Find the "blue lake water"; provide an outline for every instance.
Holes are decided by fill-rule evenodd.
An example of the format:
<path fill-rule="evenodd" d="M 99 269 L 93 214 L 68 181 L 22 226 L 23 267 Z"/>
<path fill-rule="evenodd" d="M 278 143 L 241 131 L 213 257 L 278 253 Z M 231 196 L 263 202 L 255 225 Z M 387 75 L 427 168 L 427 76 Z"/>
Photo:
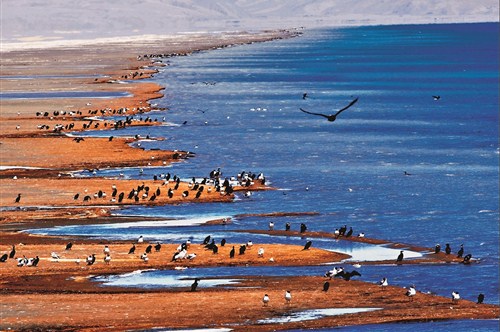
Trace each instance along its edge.
<path fill-rule="evenodd" d="M 131 178 L 147 178 L 167 171 L 185 178 L 208 176 L 211 170 L 221 166 L 224 175 L 231 176 L 243 171 L 263 172 L 276 191 L 255 192 L 249 199 L 239 195 L 233 203 L 196 204 L 156 207 L 131 207 L 119 212 L 125 215 L 195 218 L 202 216 L 233 216 L 244 213 L 293 212 L 316 211 L 318 215 L 273 218 L 265 217 L 236 218 L 226 226 L 154 226 L 72 227 L 37 230 L 42 233 L 87 235 L 109 238 L 135 238 L 142 233 L 147 240 L 178 241 L 191 237 L 197 241 L 208 234 L 237 241 L 304 243 L 304 238 L 274 238 L 232 232 L 248 229 L 265 229 L 272 219 L 280 229 L 289 221 L 296 230 L 303 221 L 311 231 L 331 231 L 345 224 L 367 236 L 429 247 L 450 243 L 454 253 L 462 243 L 467 253 L 481 259 L 480 264 L 406 267 L 370 266 L 361 279 L 376 282 L 384 275 L 402 286 L 414 284 L 420 289 L 447 296 L 456 288 L 464 298 L 474 300 L 481 291 L 486 294 L 486 302 L 498 304 L 499 210 L 499 153 L 498 130 L 499 82 L 499 24 L 415 25 L 349 28 L 307 31 L 299 38 L 228 48 L 170 59 L 170 66 L 163 68 L 152 80 L 166 86 L 165 97 L 154 102 L 170 110 L 153 113 L 160 118 L 165 116 L 169 126 L 124 129 L 122 135 L 138 134 L 165 137 L 166 141 L 144 141 L 142 147 L 186 150 L 196 153 L 195 157 L 168 167 L 145 169 L 142 176 L 136 168 L 103 171 L 100 175 L 114 176 L 122 173 Z M 404 331 L 421 329 L 492 331 L 492 321 L 457 321 L 448 323 L 396 324 L 388 328 Z M 298 109 L 331 114 L 356 98 L 360 100 L 332 123 L 321 117 L 303 113 Z M 301 269 L 289 269 L 287 273 L 301 275 Z M 272 275 L 272 271 L 263 270 L 256 273 Z M 324 266 L 310 271 L 324 272 Z M 317 240 L 317 246 L 329 246 Z M 306 91 L 309 98 L 301 99 Z"/>

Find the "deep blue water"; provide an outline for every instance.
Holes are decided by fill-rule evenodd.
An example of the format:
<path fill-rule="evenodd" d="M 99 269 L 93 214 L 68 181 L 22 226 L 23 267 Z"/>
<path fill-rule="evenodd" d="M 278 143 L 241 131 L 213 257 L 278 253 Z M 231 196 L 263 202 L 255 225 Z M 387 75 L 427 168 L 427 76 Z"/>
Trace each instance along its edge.
<path fill-rule="evenodd" d="M 243 171 L 263 172 L 276 191 L 256 192 L 249 198 L 240 197 L 230 204 L 194 204 L 158 207 L 130 207 L 122 214 L 172 217 L 231 216 L 243 213 L 317 211 L 320 215 L 273 218 L 277 229 L 289 221 L 295 229 L 303 221 L 312 230 L 332 231 L 345 224 L 372 237 L 429 247 L 450 242 L 454 253 L 463 242 L 466 251 L 482 262 L 470 267 L 460 265 L 398 268 L 370 266 L 367 278 L 388 274 L 403 286 L 412 283 L 421 288 L 445 296 L 456 288 L 464 298 L 474 299 L 480 291 L 486 294 L 487 302 L 498 304 L 499 210 L 499 152 L 498 129 L 499 83 L 499 24 L 451 24 L 368 27 L 307 31 L 299 38 L 227 48 L 173 59 L 153 80 L 165 86 L 165 97 L 154 102 L 170 110 L 153 113 L 172 124 L 159 127 L 132 128 L 121 131 L 124 135 L 136 134 L 166 137 L 165 141 L 142 142 L 146 148 L 190 150 L 197 156 L 169 167 L 148 169 L 140 176 L 138 169 L 110 170 L 100 173 L 112 176 L 121 172 L 132 178 L 170 172 L 185 178 L 207 176 L 212 169 L 220 167 L 228 177 Z M 231 233 L 235 230 L 267 228 L 270 217 L 239 218 L 225 226 L 159 227 L 74 227 L 40 231 L 61 234 L 85 234 L 110 238 L 135 238 L 141 233 L 149 240 L 177 241 L 190 236 L 201 240 L 207 233 L 243 241 L 251 236 Z M 492 331 L 492 321 L 458 321 L 445 323 L 395 324 L 387 328 L 404 331 L 424 329 Z M 315 112 L 332 113 L 346 105 L 357 96 L 360 100 L 331 123 L 320 117 L 303 113 L 299 108 Z M 253 241 L 274 241 L 252 235 Z M 285 239 L 303 245 L 304 239 Z M 442 96 L 436 102 L 432 95 Z M 301 99 L 306 91 L 309 98 Z"/>

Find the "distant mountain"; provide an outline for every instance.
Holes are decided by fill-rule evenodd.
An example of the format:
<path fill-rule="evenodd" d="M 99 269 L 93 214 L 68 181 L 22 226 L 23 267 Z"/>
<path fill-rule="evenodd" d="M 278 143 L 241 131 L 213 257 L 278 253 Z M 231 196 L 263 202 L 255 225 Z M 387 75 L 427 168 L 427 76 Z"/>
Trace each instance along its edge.
<path fill-rule="evenodd" d="M 28 41 L 32 39 L 91 39 L 99 37 L 118 37 L 149 34 L 163 35 L 180 32 L 246 30 L 255 30 L 298 27 L 303 26 L 307 28 L 346 25 L 398 24 L 402 23 L 499 22 L 499 0 L 295 0 L 291 1 L 279 0 L 77 0 L 1 0 L 1 38 L 3 42 Z"/>

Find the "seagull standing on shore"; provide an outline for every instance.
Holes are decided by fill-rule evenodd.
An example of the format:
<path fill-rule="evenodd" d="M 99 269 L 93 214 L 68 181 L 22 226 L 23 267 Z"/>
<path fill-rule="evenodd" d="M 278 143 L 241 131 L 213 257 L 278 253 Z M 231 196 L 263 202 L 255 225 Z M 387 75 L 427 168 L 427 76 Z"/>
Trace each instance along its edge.
<path fill-rule="evenodd" d="M 291 293 L 288 289 L 285 294 L 285 296 L 286 304 L 289 305 L 291 301 L 292 297 Z"/>
<path fill-rule="evenodd" d="M 379 283 L 379 287 L 380 285 L 384 291 L 385 289 L 388 285 L 388 280 L 385 276 Z"/>
<path fill-rule="evenodd" d="M 460 299 L 460 294 L 457 292 L 453 291 L 452 294 L 452 303 L 458 303 L 458 302 Z"/>
<path fill-rule="evenodd" d="M 410 301 L 413 301 L 413 298 L 416 294 L 416 290 L 414 285 L 412 285 L 412 287 L 411 285 L 405 295 L 408 297 L 409 297 Z"/>
<path fill-rule="evenodd" d="M 270 300 L 269 296 L 267 295 L 269 294 L 265 294 L 262 300 L 263 302 L 263 306 L 268 306 L 268 304 Z"/>

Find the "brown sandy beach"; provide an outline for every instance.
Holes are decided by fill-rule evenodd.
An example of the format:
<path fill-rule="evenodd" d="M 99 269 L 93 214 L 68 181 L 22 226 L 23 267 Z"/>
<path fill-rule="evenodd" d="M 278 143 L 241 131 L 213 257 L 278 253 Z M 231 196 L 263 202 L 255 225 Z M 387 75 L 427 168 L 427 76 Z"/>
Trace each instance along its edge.
<path fill-rule="evenodd" d="M 74 98 L 2 100 L 0 107 L 0 208 L 0 254 L 9 253 L 14 244 L 16 249 L 15 257 L 41 257 L 37 267 L 18 267 L 15 258 L 0 264 L 1 301 L 0 330 L 118 331 L 159 327 L 184 328 L 220 327 L 249 331 L 330 327 L 360 324 L 458 319 L 494 319 L 500 316 L 499 306 L 484 304 L 480 305 L 464 300 L 454 303 L 448 298 L 418 292 L 412 302 L 405 294 L 405 289 L 391 286 L 382 288 L 375 284 L 356 280 L 328 279 L 322 276 L 283 278 L 261 276 L 244 278 L 233 288 L 204 288 L 192 293 L 187 289 L 151 289 L 104 287 L 90 280 L 91 276 L 123 273 L 147 269 L 170 269 L 199 266 L 270 265 L 308 266 L 341 261 L 346 255 L 313 248 L 308 250 L 292 245 L 255 245 L 244 254 L 229 259 L 229 249 L 240 244 L 225 244 L 216 255 L 197 244 L 192 244 L 188 251 L 198 254 L 195 260 L 170 261 L 178 245 L 164 244 L 159 252 L 152 252 L 147 263 L 139 258 L 150 242 L 138 243 L 134 254 L 127 254 L 133 242 L 29 235 L 20 231 L 31 228 L 75 224 L 105 223 L 144 220 L 148 218 L 116 217 L 111 212 L 123 205 L 136 204 L 148 205 L 214 201 L 231 202 L 235 196 L 207 189 L 197 198 L 188 183 L 181 182 L 170 199 L 166 193 L 176 183 L 150 179 L 144 181 L 101 177 L 99 171 L 106 168 L 162 166 L 177 162 L 188 162 L 193 155 L 188 151 L 176 151 L 164 137 L 165 149 L 150 151 L 135 147 L 141 138 L 107 138 L 87 137 L 79 142 L 64 134 L 73 131 L 96 130 L 123 126 L 106 118 L 126 110 L 125 115 L 141 114 L 150 121 L 128 122 L 125 126 L 148 126 L 158 124 L 151 105 L 166 87 L 140 81 L 168 63 L 168 56 L 244 43 L 258 42 L 294 36 L 293 32 L 276 31 L 263 33 L 193 35 L 134 44 L 121 43 L 3 52 L 1 60 L 1 90 L 22 92 L 71 91 L 101 91 L 126 92 L 128 96 L 101 99 Z M 289 323 L 268 322 L 264 324 L 261 320 L 309 309 L 367 307 L 381 310 Z M 442 254 L 429 254 L 407 264 L 459 264 L 461 260 Z M 139 185 L 151 188 L 147 196 L 118 201 L 118 195 L 123 192 L 125 197 Z M 298 232 L 252 230 L 274 236 L 301 236 Z M 234 190 L 273 190 L 255 180 L 253 185 Z M 409 248 L 427 253 L 430 249 L 408 244 L 392 244 L 394 248 Z M 351 240 L 377 244 L 388 244 L 385 240 L 352 238 Z M 112 259 L 108 265 L 104 261 L 103 247 L 109 245 Z M 94 175 L 85 178 L 74 177 L 73 171 L 87 170 Z M 286 289 L 292 290 L 293 298 L 290 304 L 286 304 L 283 296 Z M 84 258 L 96 253 L 96 264 L 87 265 Z M 266 293 L 272 298 L 268 306 L 262 306 L 262 296 Z M 326 233 L 308 233 L 309 237 L 334 237 Z M 322 292 L 324 281 L 332 283 L 329 292 Z M 153 62 L 152 58 L 144 55 L 160 55 L 161 62 Z M 256 252 L 261 246 L 266 250 L 263 258 Z M 64 250 L 70 240 L 73 244 L 72 250 Z M 59 253 L 60 259 L 51 258 L 51 252 Z M 157 189 L 161 193 L 150 199 Z M 98 115 L 103 121 L 91 120 Z M 215 219 L 214 223 L 230 222 Z"/>

